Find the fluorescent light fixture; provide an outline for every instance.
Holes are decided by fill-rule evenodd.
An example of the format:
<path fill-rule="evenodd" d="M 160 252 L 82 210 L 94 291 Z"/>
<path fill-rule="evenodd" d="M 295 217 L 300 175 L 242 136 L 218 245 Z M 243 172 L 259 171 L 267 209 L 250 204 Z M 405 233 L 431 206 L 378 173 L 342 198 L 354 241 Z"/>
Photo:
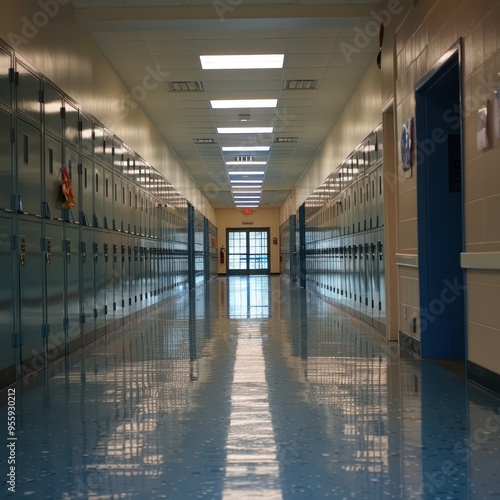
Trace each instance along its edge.
<path fill-rule="evenodd" d="M 242 188 L 257 189 L 262 187 L 262 180 L 244 181 L 231 180 L 232 187 L 235 188 Z"/>
<path fill-rule="evenodd" d="M 248 199 L 249 200 L 258 200 L 262 197 L 259 195 L 233 195 L 234 200 L 235 199 L 244 200 Z"/>
<path fill-rule="evenodd" d="M 242 166 L 251 165 L 265 165 L 268 163 L 265 161 L 229 161 L 225 163 L 227 164 L 225 165 L 238 165 Z"/>
<path fill-rule="evenodd" d="M 277 99 L 235 99 L 233 100 L 210 100 L 211 105 L 213 109 L 217 109 L 248 108 L 277 108 Z"/>
<path fill-rule="evenodd" d="M 258 152 L 256 151 L 266 152 L 270 150 L 270 146 L 246 146 L 242 145 L 244 146 L 228 147 L 223 147 L 221 148 L 223 152 L 230 152 L 249 151 L 253 151 Z"/>
<path fill-rule="evenodd" d="M 248 172 L 242 171 L 230 171 L 229 170 L 228 175 L 232 176 L 230 175 L 264 175 L 265 172 L 263 171 L 246 171 Z"/>
<path fill-rule="evenodd" d="M 258 208 L 259 206 L 259 204 L 236 204 L 234 205 L 238 208 Z"/>
<path fill-rule="evenodd" d="M 260 194 L 263 192 L 261 191 L 254 191 L 250 190 L 248 191 L 232 191 L 233 195 L 237 195 L 256 194 Z"/>
<path fill-rule="evenodd" d="M 218 69 L 256 69 L 283 68 L 284 54 L 253 54 L 251 55 L 204 55 L 200 56 L 200 60 L 203 70 Z"/>
<path fill-rule="evenodd" d="M 219 127 L 216 131 L 220 134 L 257 134 L 261 133 L 266 134 L 271 134 L 273 131 L 273 127 Z"/>

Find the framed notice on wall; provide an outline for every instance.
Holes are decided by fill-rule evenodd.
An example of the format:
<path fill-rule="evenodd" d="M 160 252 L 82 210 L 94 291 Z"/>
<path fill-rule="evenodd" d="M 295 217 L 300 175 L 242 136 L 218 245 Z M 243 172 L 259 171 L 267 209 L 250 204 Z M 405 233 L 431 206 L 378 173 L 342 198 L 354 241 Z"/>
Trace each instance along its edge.
<path fill-rule="evenodd" d="M 404 172 L 410 172 L 412 168 L 412 147 L 413 143 L 412 139 L 413 135 L 413 117 L 404 123 L 402 127 L 401 140 L 401 153 L 402 167 Z"/>

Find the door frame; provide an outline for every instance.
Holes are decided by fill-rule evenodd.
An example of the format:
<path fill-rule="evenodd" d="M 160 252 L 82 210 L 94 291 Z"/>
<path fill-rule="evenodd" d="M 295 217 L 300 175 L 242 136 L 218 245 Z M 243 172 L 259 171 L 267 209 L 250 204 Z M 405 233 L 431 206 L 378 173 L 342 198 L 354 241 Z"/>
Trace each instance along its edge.
<path fill-rule="evenodd" d="M 227 261 L 226 270 L 227 275 L 269 275 L 271 266 L 270 227 L 256 228 L 247 228 L 237 227 L 235 228 L 226 228 L 226 257 Z M 252 232 L 267 232 L 267 250 L 268 266 L 266 270 L 259 269 L 255 270 L 248 269 L 248 266 L 246 270 L 230 270 L 229 265 L 230 252 L 229 239 L 229 232 L 247 232 L 247 265 L 248 263 L 249 251 L 248 242 L 248 234 Z"/>

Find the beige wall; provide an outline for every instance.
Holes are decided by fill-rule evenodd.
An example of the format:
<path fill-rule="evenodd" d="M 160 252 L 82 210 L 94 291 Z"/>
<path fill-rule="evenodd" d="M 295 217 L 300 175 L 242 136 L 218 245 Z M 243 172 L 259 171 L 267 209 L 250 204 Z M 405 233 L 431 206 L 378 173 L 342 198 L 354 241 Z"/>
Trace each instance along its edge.
<path fill-rule="evenodd" d="M 346 158 L 382 121 L 381 82 L 381 73 L 374 59 L 365 73 L 337 122 L 328 135 L 322 147 L 299 182 L 296 187 L 296 207 L 300 206 L 307 198 Z"/>
<path fill-rule="evenodd" d="M 215 223 L 215 213 L 210 203 L 198 188 L 186 170 L 139 107 L 131 108 L 125 121 L 121 109 L 122 96 L 128 96 L 130 92 L 108 63 L 98 47 L 90 36 L 82 31 L 75 22 L 75 12 L 69 0 L 55 0 L 54 14 L 44 18 L 44 12 L 37 1 L 31 0 L 18 0 L 7 4 L 0 19 L 0 37 L 13 47 L 33 66 L 51 80 L 76 101 L 87 111 L 110 128 L 110 130 L 166 177 L 198 210 Z M 27 21 L 37 21 L 40 27 L 31 32 L 27 31 Z"/>
<path fill-rule="evenodd" d="M 220 249 L 223 244 L 227 250 L 226 231 L 227 228 L 242 228 L 246 229 L 261 228 L 270 228 L 270 233 L 271 273 L 280 273 L 279 244 L 279 220 L 280 208 L 256 208 L 251 215 L 244 215 L 241 209 L 216 209 L 216 213 L 218 233 L 218 244 Z M 226 265 L 221 265 L 219 259 L 219 265 L 218 272 L 225 275 L 226 269 Z M 272 238 L 277 238 L 278 242 L 276 245 L 272 243 Z M 244 220 L 246 223 L 253 222 L 252 225 L 243 224 Z"/>
<path fill-rule="evenodd" d="M 489 150 L 478 152 L 476 145 L 477 110 L 493 97 L 495 88 L 500 87 L 500 5 L 497 0 L 420 0 L 395 34 L 394 54 L 395 58 L 397 133 L 399 138 L 402 123 L 415 114 L 414 86 L 459 38 L 463 38 L 463 84 L 465 171 L 465 235 L 467 252 L 500 252 L 500 232 L 498 224 L 500 205 L 500 140 L 490 137 L 491 142 Z M 467 270 L 468 359 L 496 373 L 500 373 L 498 354 L 500 350 L 500 317 L 497 310 L 500 302 L 500 271 L 492 269 Z M 398 253 L 418 255 L 417 232 L 417 199 L 416 174 L 411 179 L 397 177 L 398 209 Z M 418 312 L 418 269 L 401 267 L 399 275 L 400 308 L 405 303 L 413 312 Z M 400 328 L 408 334 L 406 322 L 401 318 Z"/>

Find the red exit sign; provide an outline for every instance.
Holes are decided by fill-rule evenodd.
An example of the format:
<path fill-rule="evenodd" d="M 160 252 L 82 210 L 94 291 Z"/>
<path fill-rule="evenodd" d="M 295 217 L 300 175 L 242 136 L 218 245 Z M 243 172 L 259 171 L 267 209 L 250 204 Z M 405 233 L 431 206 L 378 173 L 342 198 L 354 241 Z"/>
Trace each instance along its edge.
<path fill-rule="evenodd" d="M 244 216 L 245 215 L 251 215 L 252 213 L 252 209 L 248 208 L 247 208 L 243 209 Z"/>

